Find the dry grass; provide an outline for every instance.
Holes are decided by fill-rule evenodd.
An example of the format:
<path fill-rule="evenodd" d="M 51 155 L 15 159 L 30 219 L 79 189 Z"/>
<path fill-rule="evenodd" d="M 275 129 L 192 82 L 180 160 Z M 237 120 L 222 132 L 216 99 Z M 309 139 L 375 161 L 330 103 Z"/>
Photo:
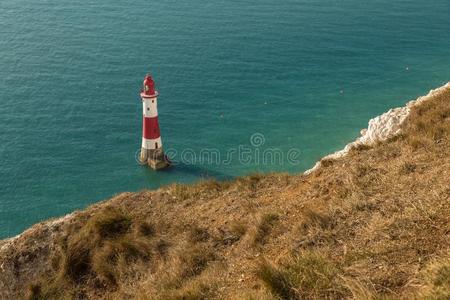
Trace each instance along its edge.
<path fill-rule="evenodd" d="M 95 213 L 81 228 L 76 226 L 68 230 L 63 238 L 59 241 L 60 251 L 54 254 L 53 261 L 56 262 L 55 273 L 32 285 L 29 297 L 33 299 L 56 299 L 69 297 L 81 298 L 85 297 L 84 289 L 88 287 L 106 291 L 114 291 L 124 276 L 128 276 L 129 266 L 133 264 L 147 264 L 152 256 L 153 246 L 148 239 L 150 228 L 148 224 L 136 222 L 137 228 L 134 233 L 133 227 L 134 223 L 132 219 L 125 211 L 112 207 L 107 207 Z"/>
<path fill-rule="evenodd" d="M 253 245 L 259 246 L 265 244 L 268 239 L 271 232 L 276 223 L 279 219 L 279 215 L 272 213 L 268 213 L 263 215 L 259 221 L 255 231 L 252 238 Z"/>
<path fill-rule="evenodd" d="M 109 201 L 91 207 L 54 229 L 39 225 L 19 239 L 14 245 L 0 252 L 0 286 L 7 287 L 0 291 L 0 298 L 16 298 L 24 296 L 27 289 L 27 299 L 75 299 L 92 298 L 115 299 L 352 299 L 449 299 L 450 281 L 450 154 L 450 90 L 413 109 L 404 126 L 402 135 L 370 147 L 356 147 L 344 158 L 321 162 L 325 166 L 310 175 L 259 174 L 224 182 L 206 180 L 194 185 L 173 185 L 154 191 L 145 191 L 120 195 Z"/>
<path fill-rule="evenodd" d="M 257 276 L 262 280 L 272 293 L 282 299 L 342 299 L 346 294 L 346 290 L 339 281 L 338 276 L 340 272 L 336 265 L 316 253 L 304 253 L 293 257 L 288 261 L 277 267 L 267 262 L 263 262 L 259 267 L 257 271 Z"/>
<path fill-rule="evenodd" d="M 215 294 L 215 286 L 207 282 L 206 283 L 200 280 L 196 280 L 186 284 L 184 287 L 178 290 L 168 290 L 160 295 L 155 299 L 168 300 L 196 300 L 211 299 Z M 149 299 L 151 296 L 146 296 L 143 298 Z"/>
<path fill-rule="evenodd" d="M 416 298 L 421 299 L 450 299 L 450 255 L 442 258 L 437 259 L 429 264 L 422 272 L 420 275 L 421 291 L 419 295 L 416 295 Z"/>
<path fill-rule="evenodd" d="M 210 299 L 217 295 L 217 290 L 219 286 L 215 280 L 217 276 L 216 270 L 212 267 L 208 272 L 202 273 L 206 265 L 202 265 L 198 276 L 192 276 L 196 271 L 192 270 L 187 278 L 178 277 L 178 282 L 175 283 L 172 278 L 168 281 L 162 284 L 157 292 L 144 291 L 140 296 L 140 298 L 144 299 L 169 300 Z M 197 256 L 202 255 L 198 253 L 193 255 Z M 192 269 L 192 260 L 190 263 Z M 199 267 L 198 264 L 195 269 Z"/>

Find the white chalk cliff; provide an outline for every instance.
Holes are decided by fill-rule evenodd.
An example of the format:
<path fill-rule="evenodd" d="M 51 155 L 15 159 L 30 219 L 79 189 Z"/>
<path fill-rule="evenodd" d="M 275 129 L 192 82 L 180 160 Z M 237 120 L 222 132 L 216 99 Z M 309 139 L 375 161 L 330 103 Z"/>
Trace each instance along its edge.
<path fill-rule="evenodd" d="M 368 128 L 361 131 L 361 136 L 355 141 L 346 145 L 344 149 L 324 157 L 322 160 L 334 160 L 347 155 L 352 147 L 365 146 L 371 146 L 379 142 L 382 142 L 401 134 L 401 126 L 408 116 L 411 110 L 411 108 L 429 100 L 433 97 L 443 93 L 450 89 L 450 81 L 447 84 L 437 89 L 431 91 L 425 96 L 420 97 L 416 100 L 408 102 L 406 106 L 398 108 L 391 109 L 387 112 L 379 116 L 374 118 L 369 121 Z M 309 175 L 319 168 L 321 167 L 322 162 L 318 161 L 314 167 L 304 172 L 305 175 Z"/>

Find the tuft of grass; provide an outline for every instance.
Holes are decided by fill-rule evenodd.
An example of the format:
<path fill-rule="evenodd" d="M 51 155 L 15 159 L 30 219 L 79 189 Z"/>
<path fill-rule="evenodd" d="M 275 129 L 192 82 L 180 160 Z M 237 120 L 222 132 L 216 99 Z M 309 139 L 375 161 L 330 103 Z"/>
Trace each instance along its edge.
<path fill-rule="evenodd" d="M 411 147 L 413 151 L 416 151 L 420 149 L 425 148 L 428 146 L 428 142 L 425 138 L 418 136 L 409 136 L 408 141 L 408 143 Z"/>
<path fill-rule="evenodd" d="M 417 165 L 413 163 L 408 162 L 404 162 L 406 163 L 403 163 L 400 169 L 399 173 L 402 175 L 407 175 L 415 172 L 417 167 Z"/>
<path fill-rule="evenodd" d="M 158 291 L 163 297 L 160 299 L 177 299 L 179 294 L 185 295 L 188 291 L 195 294 L 192 289 L 198 284 L 197 288 L 203 287 L 202 278 L 211 277 L 211 274 L 202 274 L 216 258 L 212 250 L 205 245 L 201 244 L 193 245 L 189 243 L 185 243 L 184 247 L 181 247 L 172 253 L 171 259 L 166 262 L 164 270 L 156 281 L 153 291 Z"/>
<path fill-rule="evenodd" d="M 224 229 L 220 228 L 218 229 L 219 234 L 215 235 L 214 238 L 215 245 L 224 245 L 229 246 L 237 242 L 238 241 L 246 234 L 247 230 L 247 226 L 246 224 L 242 222 L 237 220 L 233 220 L 231 225 Z"/>
<path fill-rule="evenodd" d="M 309 208 L 305 208 L 302 212 L 303 217 L 304 219 L 302 225 L 301 225 L 303 229 L 305 229 L 318 226 L 322 229 L 330 229 L 334 226 L 333 221 L 331 217 L 325 213 L 320 211 Z"/>
<path fill-rule="evenodd" d="M 139 235 L 146 237 L 152 237 L 155 235 L 156 231 L 155 226 L 152 224 L 148 222 L 140 222 L 137 227 L 137 228 Z"/>
<path fill-rule="evenodd" d="M 105 239 L 109 239 L 118 237 L 123 235 L 129 231 L 131 227 L 132 222 L 131 217 L 125 214 L 121 211 L 117 209 L 106 209 L 99 214 L 93 217 L 92 221 L 88 224 L 94 228 L 88 228 L 94 233 L 98 234 L 100 238 Z"/>
<path fill-rule="evenodd" d="M 348 290 L 338 279 L 341 272 L 338 266 L 324 257 L 316 253 L 311 252 L 301 255 L 295 256 L 285 263 L 279 266 L 276 266 L 266 261 L 262 262 L 259 266 L 256 273 L 258 277 L 273 294 L 281 299 L 342 299 L 348 294 Z"/>
<path fill-rule="evenodd" d="M 42 294 L 42 289 L 40 285 L 36 284 L 32 284 L 28 287 L 27 292 L 25 295 L 25 299 L 30 300 L 39 300 L 43 299 Z"/>
<path fill-rule="evenodd" d="M 335 163 L 335 159 L 329 158 L 323 158 L 320 160 L 321 166 L 326 168 L 331 166 Z"/>
<path fill-rule="evenodd" d="M 200 279 L 193 280 L 189 282 L 181 288 L 173 290 L 166 290 L 156 299 L 167 300 L 201 300 L 212 299 L 216 293 L 217 289 L 217 285 L 210 280 L 203 278 L 198 278 Z"/>
<path fill-rule="evenodd" d="M 192 243 L 205 242 L 210 238 L 210 235 L 207 229 L 196 225 L 195 225 L 191 227 L 188 233 L 189 235 L 189 239 Z"/>
<path fill-rule="evenodd" d="M 272 213 L 265 213 L 261 218 L 257 226 L 252 239 L 253 243 L 253 245 L 262 245 L 266 242 L 269 235 L 272 230 L 273 227 L 279 219 L 279 215 Z"/>
<path fill-rule="evenodd" d="M 230 232 L 234 238 L 235 237 L 238 241 L 242 236 L 244 236 L 247 231 L 247 225 L 244 223 L 239 221 L 235 221 L 230 227 Z"/>
<path fill-rule="evenodd" d="M 61 258 L 55 259 L 59 264 L 54 275 L 44 279 L 34 285 L 31 290 L 29 299 L 44 299 L 79 298 L 84 291 L 77 287 L 93 284 L 108 289 L 116 289 L 123 273 L 134 263 L 139 261 L 144 262 L 148 261 L 153 250 L 148 240 L 139 237 L 131 230 L 133 223 L 131 217 L 120 209 L 108 207 L 98 211 L 83 225 L 79 228 L 72 228 L 73 232 L 67 232 L 67 238 L 61 242 Z M 149 227 L 144 230 L 148 234 Z"/>
<path fill-rule="evenodd" d="M 295 284 L 290 277 L 290 274 L 283 270 L 278 268 L 269 262 L 265 261 L 260 264 L 257 270 L 256 274 L 259 279 L 263 281 L 263 282 L 272 293 L 282 299 L 295 299 L 296 295 L 295 288 Z"/>
<path fill-rule="evenodd" d="M 235 184 L 236 187 L 241 191 L 248 191 L 251 193 L 251 197 L 254 197 L 256 193 L 262 186 L 262 184 L 265 178 L 265 175 L 258 173 L 254 174 L 236 179 Z"/>
<path fill-rule="evenodd" d="M 143 290 L 139 299 L 170 300 L 197 300 L 216 299 L 218 295 L 220 284 L 219 274 L 224 271 L 221 265 L 215 265 L 203 272 L 199 276 L 188 278 L 183 281 L 179 281 L 174 284 L 167 284 L 164 286 L 160 286 L 158 290 Z"/>
<path fill-rule="evenodd" d="M 279 300 L 280 298 L 273 295 L 268 291 L 266 290 L 256 290 L 251 291 L 242 291 L 235 293 L 237 294 L 232 295 L 227 299 L 231 300 Z"/>
<path fill-rule="evenodd" d="M 355 145 L 350 149 L 354 151 L 361 152 L 366 151 L 372 149 L 372 146 L 365 144 L 360 143 Z"/>
<path fill-rule="evenodd" d="M 160 239 L 156 241 L 154 245 L 155 246 L 155 250 L 158 255 L 162 257 L 164 257 L 167 255 L 169 247 L 170 247 L 170 243 L 167 241 L 163 239 Z"/>
<path fill-rule="evenodd" d="M 171 193 L 173 197 L 177 200 L 185 201 L 183 200 L 193 199 L 201 197 L 212 197 L 217 196 L 217 194 L 227 189 L 232 184 L 226 180 L 222 182 L 214 179 L 206 179 L 192 185 L 178 184 L 173 184 L 171 187 Z"/>
<path fill-rule="evenodd" d="M 448 99 L 442 98 L 438 106 L 435 101 L 429 101 L 420 105 L 420 106 L 413 109 L 408 117 L 410 121 L 406 124 L 405 128 L 409 135 L 411 140 L 427 140 L 434 143 L 442 139 L 448 138 L 450 131 L 450 126 L 448 126 L 448 113 L 450 110 L 450 105 Z"/>
<path fill-rule="evenodd" d="M 207 267 L 209 262 L 215 258 L 213 252 L 208 248 L 199 246 L 195 247 L 195 246 L 183 250 L 179 255 L 179 268 L 178 273 L 182 280 L 192 277 L 200 275 Z"/>
<path fill-rule="evenodd" d="M 138 261 L 138 260 L 147 261 L 150 259 L 152 249 L 150 245 L 144 241 L 139 240 L 135 240 L 129 237 L 123 237 L 114 241 L 108 241 L 92 255 L 92 269 L 100 280 L 109 284 L 109 285 L 116 286 L 120 275 L 120 267 L 129 265 Z"/>
<path fill-rule="evenodd" d="M 79 283 L 83 282 L 92 271 L 91 267 L 92 265 L 91 257 L 93 245 L 86 241 L 87 236 L 83 236 L 82 238 L 78 238 L 70 242 L 64 257 L 61 270 L 63 274 L 63 276 L 75 283 Z"/>
<path fill-rule="evenodd" d="M 379 295 L 370 284 L 366 284 L 355 278 L 349 277 L 343 277 L 344 287 L 346 287 L 351 295 L 352 296 L 347 298 L 351 299 L 360 300 L 383 300 L 396 299 L 386 295 Z"/>
<path fill-rule="evenodd" d="M 95 276 L 93 266 L 93 257 L 96 256 L 96 252 L 102 252 L 105 245 L 105 241 L 111 241 L 106 243 L 106 247 L 110 247 L 114 243 L 120 238 L 129 233 L 132 223 L 131 218 L 120 210 L 107 208 L 98 212 L 77 232 L 69 236 L 61 270 L 64 277 L 68 278 L 75 283 L 80 283 L 85 281 L 90 277 Z"/>
<path fill-rule="evenodd" d="M 422 284 L 421 290 L 418 294 L 420 299 L 434 299 L 438 300 L 443 299 L 450 299 L 450 258 L 444 256 L 444 258 L 431 262 L 427 268 L 422 272 L 420 277 Z"/>
<path fill-rule="evenodd" d="M 449 290 L 450 292 L 450 264 L 446 262 L 446 264 L 441 265 L 436 269 L 435 273 L 435 277 L 433 281 L 434 286 L 443 287 Z"/>

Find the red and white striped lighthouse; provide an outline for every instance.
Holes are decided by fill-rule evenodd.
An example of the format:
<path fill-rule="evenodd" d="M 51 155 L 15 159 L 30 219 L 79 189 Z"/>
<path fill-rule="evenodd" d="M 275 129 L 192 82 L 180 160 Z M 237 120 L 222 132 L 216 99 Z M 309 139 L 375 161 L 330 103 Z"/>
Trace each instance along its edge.
<path fill-rule="evenodd" d="M 158 119 L 157 102 L 158 93 L 155 89 L 155 83 L 150 75 L 146 75 L 143 84 L 143 88 L 140 95 L 141 95 L 143 106 L 143 127 L 142 146 L 140 158 L 142 163 L 146 163 L 155 170 L 158 170 L 169 166 L 169 162 L 164 154 Z"/>

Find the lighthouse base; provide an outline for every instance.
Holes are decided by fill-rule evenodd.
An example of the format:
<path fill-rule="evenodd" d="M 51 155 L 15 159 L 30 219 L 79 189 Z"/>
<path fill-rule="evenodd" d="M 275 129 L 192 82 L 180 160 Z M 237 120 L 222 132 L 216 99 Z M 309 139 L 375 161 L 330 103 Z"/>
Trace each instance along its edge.
<path fill-rule="evenodd" d="M 146 164 L 150 167 L 155 170 L 159 170 L 164 169 L 170 166 L 170 162 L 164 154 L 164 151 L 161 149 L 146 149 L 142 148 L 141 150 L 141 154 L 140 159 L 141 163 Z"/>
<path fill-rule="evenodd" d="M 148 166 L 155 170 L 159 170 L 164 169 L 170 166 L 170 165 L 167 160 L 162 160 L 148 159 L 147 164 L 148 162 Z"/>

